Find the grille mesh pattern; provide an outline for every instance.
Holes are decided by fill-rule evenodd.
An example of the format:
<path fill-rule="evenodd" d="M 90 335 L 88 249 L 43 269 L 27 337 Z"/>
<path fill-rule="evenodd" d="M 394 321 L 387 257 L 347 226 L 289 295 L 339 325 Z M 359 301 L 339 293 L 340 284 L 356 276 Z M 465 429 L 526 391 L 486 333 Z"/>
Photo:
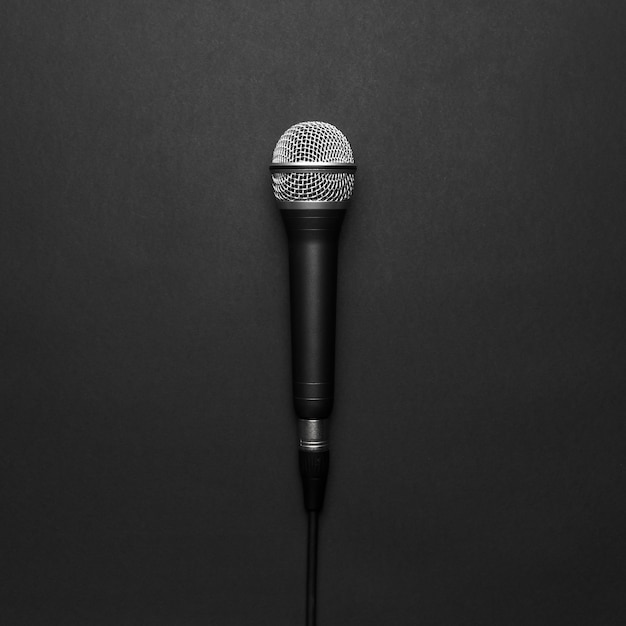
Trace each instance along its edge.
<path fill-rule="evenodd" d="M 324 122 L 310 121 L 297 124 L 289 128 L 277 142 L 273 155 L 273 163 L 355 163 L 352 150 L 346 137 L 334 126 Z M 271 175 L 275 197 L 283 201 L 344 201 L 351 197 L 354 186 L 354 174 L 349 172 L 276 172 Z"/>

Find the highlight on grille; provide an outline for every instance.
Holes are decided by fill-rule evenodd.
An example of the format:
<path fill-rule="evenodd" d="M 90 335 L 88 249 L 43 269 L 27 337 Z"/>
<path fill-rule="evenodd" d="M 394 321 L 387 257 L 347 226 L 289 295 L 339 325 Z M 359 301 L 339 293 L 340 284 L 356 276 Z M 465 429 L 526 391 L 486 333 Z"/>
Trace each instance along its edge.
<path fill-rule="evenodd" d="M 308 121 L 299 123 L 289 128 L 280 138 L 274 149 L 272 163 L 308 164 L 335 163 L 354 164 L 354 158 L 350 144 L 341 131 L 331 124 L 317 121 Z M 321 171 L 310 172 L 272 172 L 272 181 L 275 197 L 282 201 L 332 201 L 338 202 L 350 199 L 354 186 L 354 172 Z"/>

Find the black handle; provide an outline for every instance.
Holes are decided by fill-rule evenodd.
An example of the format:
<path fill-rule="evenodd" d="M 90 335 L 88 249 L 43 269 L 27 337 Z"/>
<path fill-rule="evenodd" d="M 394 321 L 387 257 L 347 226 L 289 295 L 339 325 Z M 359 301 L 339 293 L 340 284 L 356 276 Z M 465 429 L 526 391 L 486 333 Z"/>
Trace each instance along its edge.
<path fill-rule="evenodd" d="M 291 318 L 293 392 L 295 412 L 302 419 L 326 419 L 332 411 L 334 396 L 335 329 L 338 241 L 345 208 L 318 208 L 322 203 L 310 203 L 312 208 L 282 208 L 281 212 L 287 231 L 289 243 Z"/>

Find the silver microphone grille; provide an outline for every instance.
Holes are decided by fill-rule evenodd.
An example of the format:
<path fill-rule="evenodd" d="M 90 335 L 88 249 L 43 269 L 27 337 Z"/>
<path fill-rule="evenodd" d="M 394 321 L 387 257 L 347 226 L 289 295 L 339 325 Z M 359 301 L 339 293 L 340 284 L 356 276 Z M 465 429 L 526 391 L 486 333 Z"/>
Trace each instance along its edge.
<path fill-rule="evenodd" d="M 331 124 L 317 121 L 308 121 L 299 123 L 291 127 L 281 136 L 273 152 L 272 164 L 296 164 L 304 166 L 310 166 L 326 164 L 354 164 L 354 158 L 350 144 L 341 131 Z M 339 202 L 347 200 L 351 197 L 354 186 L 354 173 L 343 171 L 296 171 L 292 172 L 272 172 L 272 181 L 275 197 L 282 201 L 320 201 Z"/>

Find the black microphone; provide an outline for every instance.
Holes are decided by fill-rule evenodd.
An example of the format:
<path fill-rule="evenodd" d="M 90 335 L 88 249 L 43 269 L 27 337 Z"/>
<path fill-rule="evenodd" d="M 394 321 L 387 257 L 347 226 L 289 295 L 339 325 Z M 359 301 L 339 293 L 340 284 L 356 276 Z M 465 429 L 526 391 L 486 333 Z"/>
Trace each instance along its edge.
<path fill-rule="evenodd" d="M 353 191 L 355 166 L 351 146 L 342 132 L 332 125 L 324 122 L 310 121 L 291 126 L 281 137 L 275 147 L 270 168 L 274 192 L 287 231 L 289 248 L 293 401 L 298 420 L 300 469 L 303 481 L 305 508 L 310 511 L 318 511 L 322 508 L 328 467 L 328 419 L 332 411 L 334 396 L 335 325 L 338 243 L 341 225 Z"/>
<path fill-rule="evenodd" d="M 305 505 L 308 515 L 307 583 L 306 626 L 316 626 L 317 519 L 323 504 L 329 461 L 329 417 L 333 408 L 334 390 L 335 328 L 338 243 L 342 222 L 353 191 L 355 166 L 352 150 L 346 137 L 334 125 L 310 120 L 291 126 L 281 137 L 276 145 L 270 167 L 274 192 L 287 231 L 289 251 L 293 403 L 298 418 L 299 462 Z"/>

